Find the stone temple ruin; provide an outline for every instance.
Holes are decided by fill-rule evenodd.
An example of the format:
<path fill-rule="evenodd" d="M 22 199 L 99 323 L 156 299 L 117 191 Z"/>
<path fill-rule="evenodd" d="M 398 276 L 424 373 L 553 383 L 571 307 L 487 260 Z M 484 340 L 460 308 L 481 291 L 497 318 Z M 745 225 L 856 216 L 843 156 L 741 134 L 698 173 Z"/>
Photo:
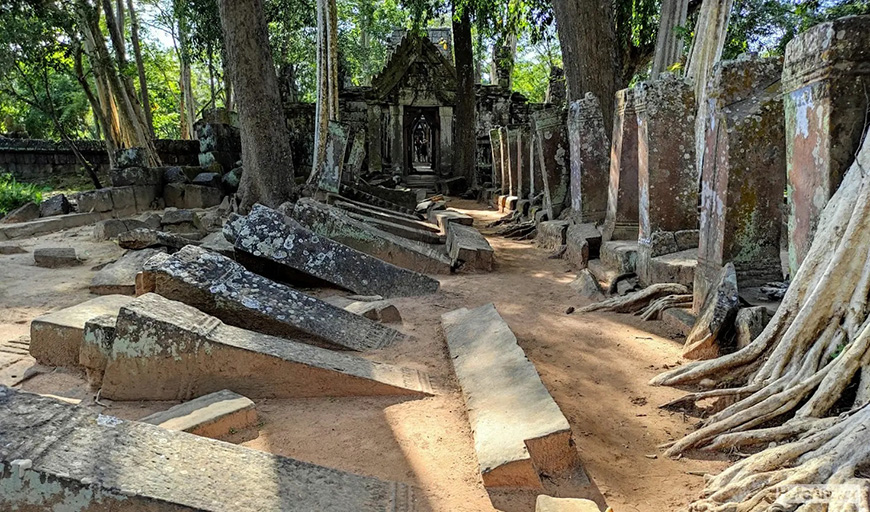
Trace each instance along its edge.
<path fill-rule="evenodd" d="M 603 495 L 561 501 L 547 496 L 556 480 L 589 483 L 572 426 L 506 319 L 501 303 L 459 305 L 454 291 L 450 308 L 436 314 L 450 375 L 433 376 L 437 369 L 397 362 L 420 347 L 399 305 L 444 294 L 444 284 L 499 271 L 501 238 L 530 240 L 571 267 L 574 288 L 589 312 L 629 301 L 646 306 L 643 319 L 659 319 L 686 334 L 685 358 L 708 359 L 747 344 L 764 325 L 807 250 L 825 200 L 831 196 L 861 142 L 870 65 L 866 51 L 870 17 L 852 17 L 819 25 L 791 41 L 784 59 L 749 56 L 717 64 L 709 83 L 709 109 L 704 141 L 695 141 L 696 100 L 691 83 L 670 73 L 616 93 L 614 112 L 604 112 L 593 94 L 570 103 L 533 105 L 497 86 L 478 86 L 478 165 L 473 180 L 454 175 L 452 141 L 456 82 L 447 33 L 432 29 L 427 39 L 396 33 L 389 62 L 367 87 L 346 87 L 341 94 L 341 122 L 330 127 L 329 158 L 316 193 L 273 209 L 259 204 L 243 215 L 232 212 L 231 197 L 244 170 L 238 131 L 230 113 L 214 113 L 197 125 L 198 146 L 179 164 L 151 169 L 135 147 L 118 152 L 108 173 L 113 186 L 27 205 L 0 221 L 0 256 L 23 258 L 22 240 L 91 225 L 95 242 L 113 241 L 128 252 L 94 272 L 90 300 L 41 315 L 31 321 L 29 338 L 0 349 L 0 510 L 32 510 L 60 504 L 67 510 L 426 510 L 415 486 L 223 442 L 240 433 L 259 435 L 258 410 L 267 400 L 397 396 L 412 402 L 454 392 L 461 395 L 481 486 L 492 495 L 517 488 L 537 495 L 537 510 L 599 510 Z M 40 367 L 58 367 L 82 377 L 98 402 L 181 402 L 132 420 L 17 389 Z M 296 169 L 310 169 L 309 105 L 285 105 L 293 132 Z M 54 268 L 80 266 L 88 256 L 70 247 L 41 247 L 32 252 L 35 266 Z M 461 194 L 502 215 L 489 225 L 448 203 Z M 19 142 L 3 149 L 6 160 L 45 150 Z M 604 116 L 613 116 L 612 133 L 605 132 Z"/>

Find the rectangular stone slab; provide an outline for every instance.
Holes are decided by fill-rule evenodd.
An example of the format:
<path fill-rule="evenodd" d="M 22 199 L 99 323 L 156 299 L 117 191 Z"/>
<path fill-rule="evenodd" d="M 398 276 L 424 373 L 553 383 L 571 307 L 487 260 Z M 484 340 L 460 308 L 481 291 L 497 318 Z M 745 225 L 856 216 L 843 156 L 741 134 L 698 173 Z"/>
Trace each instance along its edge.
<path fill-rule="evenodd" d="M 441 320 L 456 375 L 462 388 L 484 485 L 488 487 L 541 487 L 539 473 L 555 476 L 577 466 L 579 457 L 571 439 L 571 431 L 568 422 L 542 382 L 534 366 L 517 343 L 517 339 L 491 303 L 472 310 L 463 308 L 442 315 Z"/>
<path fill-rule="evenodd" d="M 474 228 L 455 223 L 449 223 L 447 242 L 448 252 L 456 268 L 461 268 L 465 270 L 473 270 L 492 271 L 494 258 L 494 252 L 487 239 Z"/>
<path fill-rule="evenodd" d="M 96 273 L 92 279 L 89 289 L 92 294 L 99 295 L 117 294 L 124 295 L 135 295 L 135 275 L 142 271 L 145 262 L 160 251 L 156 249 L 144 249 L 139 251 L 128 251 L 117 260 L 107 265 Z"/>
<path fill-rule="evenodd" d="M 443 246 L 431 245 L 413 241 L 378 229 L 365 223 L 349 217 L 337 208 L 308 199 L 301 199 L 296 203 L 292 215 L 306 227 L 316 233 L 397 266 L 427 274 L 446 274 L 451 272 L 451 263 Z"/>
<path fill-rule="evenodd" d="M 122 295 L 105 295 L 71 307 L 45 314 L 33 320 L 31 324 L 31 334 L 30 353 L 39 363 L 51 366 L 75 367 L 79 365 L 79 353 L 83 340 L 85 323 L 92 318 L 105 314 L 116 315 L 121 307 L 130 302 L 134 298 Z"/>
<path fill-rule="evenodd" d="M 293 219 L 286 218 L 283 214 L 261 205 L 255 205 L 238 233 L 235 243 L 236 249 L 306 274 L 353 292 L 364 295 L 380 295 L 384 297 L 417 296 L 436 292 L 440 285 L 438 281 L 425 275 L 396 266 L 310 231 Z"/>
<path fill-rule="evenodd" d="M 0 387 L 0 490 L 0 510 L 104 510 L 145 512 L 218 511 L 253 512 L 300 510 L 350 510 L 362 512 L 414 511 L 412 488 L 404 484 L 382 481 L 180 432 L 169 431 L 152 425 L 102 415 L 48 398 Z"/>
<path fill-rule="evenodd" d="M 155 425 L 166 429 L 186 432 L 197 435 L 214 439 L 222 439 L 234 432 L 250 428 L 256 424 L 258 418 L 254 402 L 244 396 L 225 389 L 220 391 L 214 392 L 174 406 L 167 410 L 155 413 L 139 420 L 144 423 Z"/>
<path fill-rule="evenodd" d="M 388 222 L 431 232 L 436 234 L 440 231 L 438 227 L 430 223 L 424 222 L 415 216 L 392 211 L 381 208 L 375 206 L 362 204 L 339 196 L 332 195 L 328 197 L 329 203 L 343 210 L 374 218 L 377 218 Z"/>
<path fill-rule="evenodd" d="M 253 273 L 226 257 L 194 246 L 188 246 L 170 257 L 155 257 L 146 264 L 146 273 L 154 274 L 155 292 L 173 300 L 179 300 L 217 317 L 229 324 L 273 335 L 290 337 L 328 348 L 347 350 L 369 350 L 382 348 L 405 338 L 401 332 L 376 323 Z"/>
<path fill-rule="evenodd" d="M 226 325 L 216 318 L 185 304 L 153 294 L 144 294 L 121 309 L 117 321 L 114 340 L 102 383 L 102 396 L 116 400 L 185 400 L 224 389 L 230 389 L 253 398 L 288 398 L 334 396 L 404 395 L 422 396 L 430 393 L 428 375 L 415 370 L 369 361 L 347 353 L 338 352 Z"/>

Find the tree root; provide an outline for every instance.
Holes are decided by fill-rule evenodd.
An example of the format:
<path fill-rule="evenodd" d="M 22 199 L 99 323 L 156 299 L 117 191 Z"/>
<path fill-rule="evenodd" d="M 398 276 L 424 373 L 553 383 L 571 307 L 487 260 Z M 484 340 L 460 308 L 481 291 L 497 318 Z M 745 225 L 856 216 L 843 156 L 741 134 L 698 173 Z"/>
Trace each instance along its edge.
<path fill-rule="evenodd" d="M 651 302 L 664 296 L 679 295 L 684 295 L 688 293 L 688 289 L 682 285 L 674 283 L 659 283 L 650 286 L 641 290 L 619 297 L 612 298 L 580 308 L 579 312 L 603 311 L 623 313 L 632 313 L 640 311 L 649 306 Z"/>
<path fill-rule="evenodd" d="M 642 319 L 648 321 L 653 320 L 657 320 L 661 318 L 661 313 L 666 309 L 677 307 L 684 307 L 691 306 L 693 301 L 693 294 L 677 294 L 675 295 L 670 295 L 657 299 L 649 304 L 646 308 L 634 314 L 640 315 Z"/>

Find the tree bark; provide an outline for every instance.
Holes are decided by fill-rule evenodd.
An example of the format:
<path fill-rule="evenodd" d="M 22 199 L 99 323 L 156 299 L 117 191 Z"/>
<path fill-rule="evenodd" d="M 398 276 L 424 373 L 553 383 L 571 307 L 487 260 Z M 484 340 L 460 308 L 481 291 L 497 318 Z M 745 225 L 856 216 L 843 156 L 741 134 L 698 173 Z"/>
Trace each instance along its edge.
<path fill-rule="evenodd" d="M 657 78 L 659 74 L 667 70 L 670 66 L 679 61 L 682 56 L 683 46 L 682 38 L 677 35 L 675 31 L 676 27 L 685 25 L 688 11 L 688 0 L 663 0 L 662 4 L 654 58 L 651 73 L 651 79 Z"/>
<path fill-rule="evenodd" d="M 279 95 L 277 79 L 271 53 L 262 0 L 220 0 L 219 5 L 221 22 L 231 78 L 236 87 L 235 93 L 239 119 L 244 167 L 244 171 L 239 189 L 239 209 L 246 213 L 257 201 L 272 208 L 294 198 L 295 188 L 290 139 Z"/>
<path fill-rule="evenodd" d="M 316 185 L 319 181 L 321 168 L 326 158 L 328 126 L 329 121 L 339 121 L 338 86 L 338 44 L 337 11 L 335 0 L 317 0 L 317 35 L 318 39 L 317 54 L 317 82 L 314 145 L 313 165 L 308 181 L 309 185 Z"/>
<path fill-rule="evenodd" d="M 179 73 L 179 87 L 181 92 L 180 111 L 180 126 L 181 138 L 188 140 L 194 138 L 194 129 L 196 106 L 196 102 L 192 88 L 192 76 L 190 64 L 190 59 L 187 24 L 183 19 L 179 18 L 178 23 L 178 52 L 180 68 Z"/>
<path fill-rule="evenodd" d="M 454 167 L 454 175 L 466 177 L 469 184 L 476 184 L 475 162 L 476 144 L 476 98 L 474 86 L 474 57 L 470 15 L 467 7 L 460 13 L 454 13 L 453 20 L 453 31 L 457 81 L 455 116 Z"/>
<path fill-rule="evenodd" d="M 137 15 L 133 4 L 133 0 L 127 0 L 127 4 L 131 23 L 131 40 L 136 61 L 137 70 L 140 92 L 141 102 L 145 117 L 146 124 L 150 134 L 154 137 L 153 117 L 142 55 L 139 37 L 139 25 Z"/>
<path fill-rule="evenodd" d="M 552 0 L 563 58 L 568 96 L 568 102 L 583 98 L 586 92 L 592 92 L 600 101 L 607 134 L 612 131 L 614 100 L 615 92 L 626 86 L 628 82 L 617 72 L 622 68 L 617 61 L 616 53 L 617 41 L 614 29 L 614 15 L 611 3 L 598 0 Z"/>

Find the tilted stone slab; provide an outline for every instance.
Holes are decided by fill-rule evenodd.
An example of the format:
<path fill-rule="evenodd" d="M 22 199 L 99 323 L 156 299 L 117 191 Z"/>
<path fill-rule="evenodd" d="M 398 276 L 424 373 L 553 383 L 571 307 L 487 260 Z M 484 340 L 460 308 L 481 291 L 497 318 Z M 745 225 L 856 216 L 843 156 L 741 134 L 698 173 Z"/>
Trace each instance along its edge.
<path fill-rule="evenodd" d="M 442 315 L 441 320 L 450 354 L 465 400 L 483 481 L 486 487 L 541 487 L 539 473 L 556 476 L 578 466 L 579 458 L 571 438 L 571 431 L 567 420 L 543 384 L 536 370 L 517 343 L 517 339 L 491 303 L 472 310 L 463 308 Z"/>
<path fill-rule="evenodd" d="M 170 257 L 151 259 L 144 270 L 154 275 L 155 292 L 173 300 L 179 300 L 217 317 L 229 324 L 273 335 L 292 337 L 329 348 L 348 350 L 369 350 L 382 348 L 404 339 L 405 334 L 356 315 L 253 273 L 228 258 L 198 247 L 188 246 Z"/>
<path fill-rule="evenodd" d="M 341 196 L 331 195 L 327 197 L 329 203 L 343 210 L 387 221 L 394 224 L 398 224 L 418 229 L 430 231 L 437 234 L 440 230 L 434 225 L 420 220 L 415 216 L 353 201 Z"/>
<path fill-rule="evenodd" d="M 378 321 L 386 323 L 401 323 L 402 319 L 401 315 L 397 307 L 387 300 L 354 300 L 348 297 L 336 296 L 325 297 L 324 301 L 350 312 L 371 319 L 369 320 Z"/>
<path fill-rule="evenodd" d="M 129 303 L 134 298 L 122 295 L 105 295 L 74 306 L 42 315 L 31 322 L 31 334 L 30 353 L 36 360 L 42 364 L 53 366 L 79 366 L 79 354 L 83 339 L 85 323 L 95 317 L 107 314 L 116 315 L 121 307 Z"/>
<path fill-rule="evenodd" d="M 293 216 L 310 230 L 333 240 L 397 266 L 423 273 L 434 274 L 446 274 L 451 272 L 451 263 L 443 246 L 430 245 L 406 239 L 378 229 L 365 223 L 349 217 L 337 208 L 308 199 L 301 199 L 296 204 L 293 211 Z"/>
<path fill-rule="evenodd" d="M 135 295 L 135 279 L 137 274 L 142 271 L 145 262 L 160 251 L 152 248 L 139 251 L 128 251 L 117 260 L 107 265 L 96 273 L 92 279 L 89 289 L 92 294 L 101 295 L 117 294 L 126 295 Z"/>
<path fill-rule="evenodd" d="M 144 423 L 155 425 L 166 429 L 186 432 L 197 435 L 214 439 L 223 439 L 234 433 L 253 427 L 257 422 L 258 416 L 253 401 L 244 396 L 225 389 L 199 397 L 172 407 L 168 410 L 155 413 L 139 420 Z"/>
<path fill-rule="evenodd" d="M 364 295 L 380 295 L 384 297 L 415 296 L 437 292 L 440 285 L 438 281 L 428 276 L 393 265 L 308 230 L 296 221 L 288 218 L 276 211 L 261 205 L 255 205 L 237 236 L 235 244 L 236 249 L 287 267 L 353 292 Z"/>
<path fill-rule="evenodd" d="M 493 271 L 494 251 L 485 237 L 474 228 L 451 222 L 448 226 L 447 249 L 455 268 L 460 268 L 464 270 L 470 270 Z"/>
<path fill-rule="evenodd" d="M 192 240 L 176 234 L 144 228 L 140 228 L 122 233 L 118 237 L 119 246 L 126 249 L 139 250 L 151 247 L 166 247 L 171 250 L 176 250 L 188 245 L 199 245 L 199 241 Z"/>
<path fill-rule="evenodd" d="M 103 510 L 152 512 L 209 511 L 257 512 L 299 510 L 350 510 L 362 512 L 414 511 L 412 488 L 400 483 L 382 481 L 180 432 L 169 431 L 152 425 L 102 415 L 48 398 L 0 387 L 0 490 L 0 510 Z"/>
<path fill-rule="evenodd" d="M 439 230 L 433 232 L 427 229 L 420 229 L 399 224 L 377 218 L 370 217 L 364 214 L 355 213 L 351 211 L 346 211 L 346 215 L 353 219 L 364 222 L 382 230 L 410 240 L 416 241 L 428 244 L 443 244 L 445 239 Z"/>
<path fill-rule="evenodd" d="M 312 346 L 301 342 L 263 334 L 227 325 L 216 318 L 180 302 L 170 300 L 156 294 L 144 294 L 120 309 L 111 354 L 107 363 L 102 385 L 102 396 L 116 400 L 184 400 L 228 388 L 252 398 L 276 398 L 377 395 L 422 395 L 430 393 L 428 375 L 415 370 L 369 361 L 356 356 Z"/>

